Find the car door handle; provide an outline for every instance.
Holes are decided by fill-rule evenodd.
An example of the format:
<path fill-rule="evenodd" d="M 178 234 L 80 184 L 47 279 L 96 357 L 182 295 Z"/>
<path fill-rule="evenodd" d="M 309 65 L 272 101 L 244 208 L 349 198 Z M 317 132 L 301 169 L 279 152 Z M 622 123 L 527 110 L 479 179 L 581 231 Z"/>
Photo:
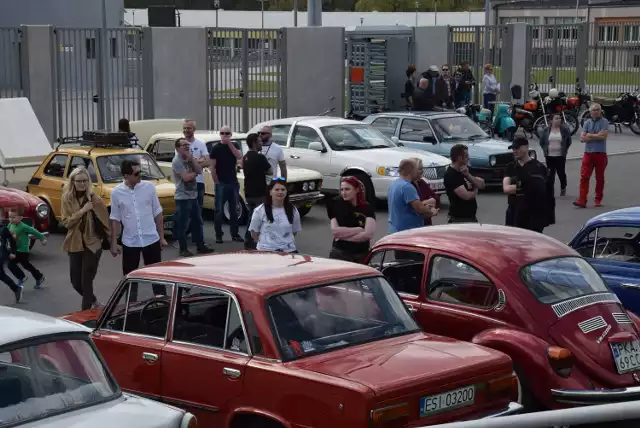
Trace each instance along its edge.
<path fill-rule="evenodd" d="M 621 286 L 627 288 L 635 288 L 640 289 L 640 284 L 630 283 L 621 283 Z"/>
<path fill-rule="evenodd" d="M 158 355 L 154 353 L 144 352 L 143 351 L 142 356 L 143 360 L 150 362 L 156 362 L 158 359 Z"/>
<path fill-rule="evenodd" d="M 240 377 L 241 375 L 241 371 L 236 369 L 230 368 L 223 368 L 223 375 L 224 375 L 232 379 L 236 379 Z"/>
<path fill-rule="evenodd" d="M 290 155 L 290 158 L 295 159 L 300 159 L 300 156 L 292 155 Z"/>
<path fill-rule="evenodd" d="M 412 313 L 416 313 L 418 310 L 413 306 L 409 304 L 406 304 L 406 306 L 409 312 Z"/>

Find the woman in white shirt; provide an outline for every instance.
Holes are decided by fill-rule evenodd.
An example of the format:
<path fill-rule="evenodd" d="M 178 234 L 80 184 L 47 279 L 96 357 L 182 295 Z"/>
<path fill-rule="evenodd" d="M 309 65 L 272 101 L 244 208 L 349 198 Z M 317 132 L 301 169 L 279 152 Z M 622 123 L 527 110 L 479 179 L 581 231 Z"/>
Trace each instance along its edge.
<path fill-rule="evenodd" d="M 490 110 L 493 114 L 495 102 L 498 94 L 500 92 L 496 77 L 493 73 L 493 66 L 490 64 L 486 64 L 484 68 L 483 85 L 483 103 L 485 108 Z"/>
<path fill-rule="evenodd" d="M 263 204 L 257 207 L 253 214 L 249 228 L 253 238 L 257 243 L 256 250 L 292 253 L 297 253 L 295 242 L 295 236 L 301 229 L 300 215 L 295 207 L 289 200 L 285 179 L 281 177 L 273 178 L 268 187 L 268 193 Z"/>
<path fill-rule="evenodd" d="M 561 196 L 566 195 L 567 182 L 566 169 L 565 170 L 567 153 L 572 141 L 571 133 L 568 127 L 563 122 L 563 118 L 561 114 L 557 113 L 553 115 L 550 126 L 542 132 L 539 143 L 544 154 L 552 185 L 555 180 L 555 176 L 557 173 L 561 186 Z"/>

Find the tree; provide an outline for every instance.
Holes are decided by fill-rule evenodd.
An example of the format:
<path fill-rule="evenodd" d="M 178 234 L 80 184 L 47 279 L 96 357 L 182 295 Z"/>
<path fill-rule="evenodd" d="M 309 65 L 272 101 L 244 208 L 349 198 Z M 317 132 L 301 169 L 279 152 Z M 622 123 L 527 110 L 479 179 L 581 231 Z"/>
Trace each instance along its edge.
<path fill-rule="evenodd" d="M 477 0 L 358 0 L 355 9 L 360 12 L 369 12 L 373 11 L 384 12 L 414 12 L 417 10 L 423 12 L 433 12 L 435 9 L 435 2 L 437 1 L 437 7 L 438 11 L 454 11 L 462 1 L 466 3 Z"/>

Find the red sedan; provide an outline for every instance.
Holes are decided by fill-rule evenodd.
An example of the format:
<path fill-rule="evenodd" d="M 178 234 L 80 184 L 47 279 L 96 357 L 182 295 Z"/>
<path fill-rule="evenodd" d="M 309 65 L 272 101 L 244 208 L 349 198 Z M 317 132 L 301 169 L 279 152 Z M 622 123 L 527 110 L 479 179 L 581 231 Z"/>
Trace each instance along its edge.
<path fill-rule="evenodd" d="M 510 359 L 502 353 L 465 342 L 423 333 L 384 277 L 371 267 L 300 255 L 253 252 L 237 252 L 165 262 L 134 271 L 120 284 L 96 324 L 97 309 L 63 317 L 96 328 L 92 337 L 123 390 L 182 407 L 196 414 L 200 425 L 208 427 L 255 428 L 331 427 L 335 428 L 410 427 L 511 413 L 522 407 L 511 402 L 517 394 L 517 384 Z"/>
<path fill-rule="evenodd" d="M 512 358 L 519 381 L 519 400 L 528 410 L 562 407 L 569 405 L 602 403 L 640 398 L 640 319 L 625 310 L 597 272 L 574 250 L 554 239 L 534 232 L 496 225 L 466 224 L 435 226 L 392 234 L 375 243 L 367 263 L 379 269 L 402 298 L 420 325 L 428 332 L 468 341 L 504 352 Z"/>

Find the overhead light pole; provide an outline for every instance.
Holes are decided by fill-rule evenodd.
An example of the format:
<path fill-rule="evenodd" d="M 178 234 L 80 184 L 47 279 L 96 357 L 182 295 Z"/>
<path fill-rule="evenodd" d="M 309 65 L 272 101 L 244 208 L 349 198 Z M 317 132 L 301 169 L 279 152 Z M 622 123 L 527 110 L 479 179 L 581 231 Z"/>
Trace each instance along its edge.
<path fill-rule="evenodd" d="M 219 14 L 220 4 L 220 0 L 214 0 L 213 3 L 213 8 L 215 11 L 215 25 L 217 29 L 219 22 Z"/>
<path fill-rule="evenodd" d="M 294 27 L 297 27 L 298 25 L 298 0 L 293 0 L 293 13 L 294 23 Z"/>
<path fill-rule="evenodd" d="M 416 0 L 414 4 L 415 6 L 415 27 L 418 27 L 419 11 L 419 2 L 417 1 Z"/>

